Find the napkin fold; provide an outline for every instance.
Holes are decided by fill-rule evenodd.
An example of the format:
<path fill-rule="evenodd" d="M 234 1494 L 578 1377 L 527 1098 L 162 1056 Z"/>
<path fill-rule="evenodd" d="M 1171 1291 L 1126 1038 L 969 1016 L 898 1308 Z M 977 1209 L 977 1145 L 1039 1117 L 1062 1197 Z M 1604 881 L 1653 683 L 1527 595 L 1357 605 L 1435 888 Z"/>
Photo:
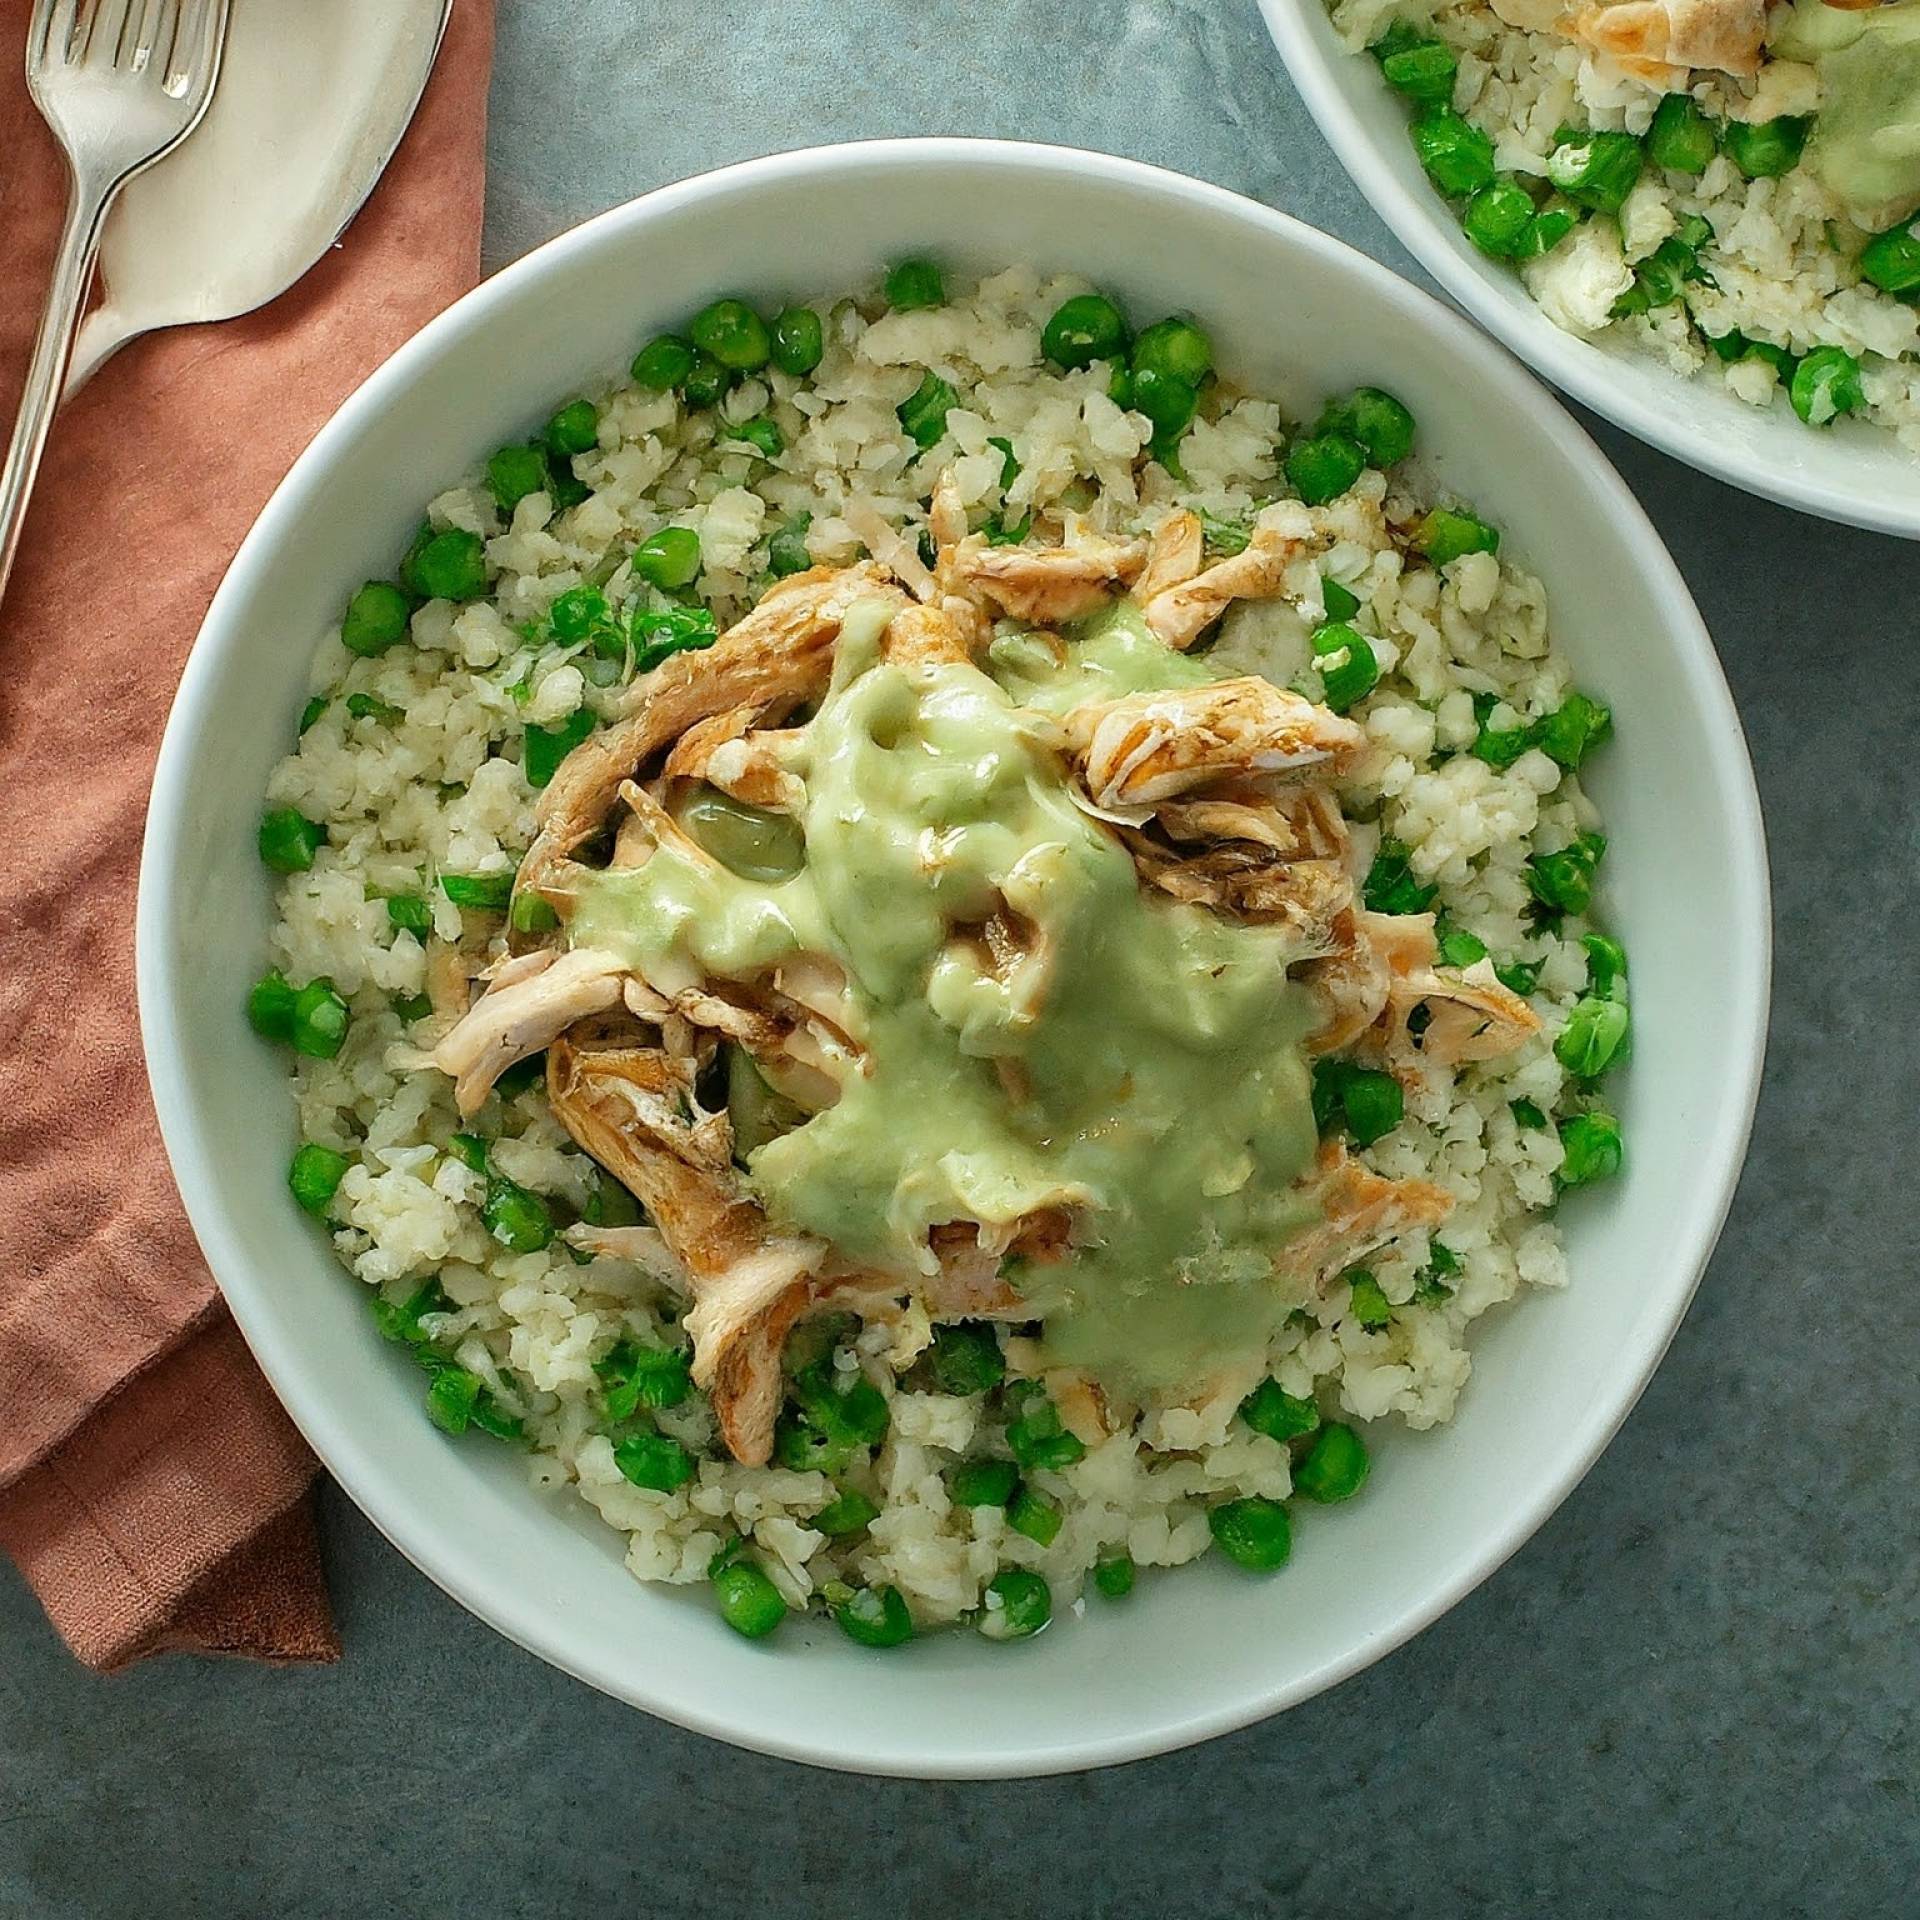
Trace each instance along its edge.
<path fill-rule="evenodd" d="M 0 1538 L 58 1629 L 88 1665 L 111 1670 L 161 1648 L 227 1652 L 280 1660 L 338 1658 L 307 1493 L 318 1467 L 260 1376 L 220 1301 L 181 1209 L 157 1130 L 141 1056 L 134 987 L 133 910 L 146 799 L 169 703 L 208 600 L 244 534 L 295 457 L 355 385 L 478 277 L 493 0 L 459 0 L 423 104 L 383 180 L 337 246 L 292 290 L 253 316 L 136 340 L 106 365 L 57 420 L 11 585 L 0 607 L 0 1424 Z M 65 195 L 63 164 L 21 81 L 30 0 L 0 0 L 0 248 L 16 298 L 0 304 L 0 419 L 12 419 Z"/>

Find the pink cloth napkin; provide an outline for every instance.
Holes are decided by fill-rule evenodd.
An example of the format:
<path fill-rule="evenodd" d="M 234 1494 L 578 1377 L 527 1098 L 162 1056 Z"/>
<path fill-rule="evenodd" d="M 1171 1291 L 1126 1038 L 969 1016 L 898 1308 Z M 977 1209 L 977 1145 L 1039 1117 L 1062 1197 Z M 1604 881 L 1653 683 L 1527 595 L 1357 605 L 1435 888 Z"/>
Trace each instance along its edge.
<path fill-rule="evenodd" d="M 255 1368 L 206 1271 L 169 1175 L 142 1067 L 132 972 L 135 886 L 146 799 L 166 712 L 204 609 L 241 538 L 301 448 L 365 375 L 478 277 L 493 0 L 460 0 L 423 104 L 386 176 L 339 245 L 290 292 L 254 316 L 146 337 L 113 358 L 58 419 L 0 624 L 0 1318 L 0 1539 L 79 1658 L 107 1670 L 169 1647 L 287 1660 L 338 1658 L 307 1493 L 318 1468 Z M 0 0 L 0 245 L 13 297 L 0 304 L 0 419 L 11 420 L 65 192 L 60 158 L 21 81 L 29 0 Z"/>

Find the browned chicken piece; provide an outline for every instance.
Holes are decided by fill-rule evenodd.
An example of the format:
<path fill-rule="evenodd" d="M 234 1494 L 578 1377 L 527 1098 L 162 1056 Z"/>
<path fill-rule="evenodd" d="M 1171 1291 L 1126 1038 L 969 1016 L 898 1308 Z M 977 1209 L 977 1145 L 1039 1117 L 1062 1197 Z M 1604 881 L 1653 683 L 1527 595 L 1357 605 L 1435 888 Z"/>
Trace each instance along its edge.
<path fill-rule="evenodd" d="M 956 550 L 955 569 L 959 581 L 983 595 L 1001 614 L 1044 627 L 1064 624 L 1096 614 L 1140 574 L 1148 552 L 1144 541 L 1092 540 L 1076 546 L 1044 549 L 992 545 L 973 535 Z"/>
<path fill-rule="evenodd" d="M 1245 841 L 1264 847 L 1288 860 L 1344 860 L 1350 842 L 1336 796 L 1321 786 L 1262 793 L 1229 785 L 1223 791 L 1185 800 L 1163 802 L 1155 809 L 1154 824 L 1168 840 L 1178 843 Z"/>
<path fill-rule="evenodd" d="M 471 1001 L 471 977 L 466 959 L 456 945 L 431 937 L 427 944 L 425 960 L 425 986 L 436 1021 L 451 1023 L 465 1016 Z"/>
<path fill-rule="evenodd" d="M 916 537 L 903 528 L 894 526 L 871 500 L 855 499 L 843 506 L 841 518 L 858 537 L 874 561 L 905 586 L 916 599 L 924 602 L 936 597 L 936 576 L 921 557 Z"/>
<path fill-rule="evenodd" d="M 1097 1447 L 1111 1434 L 1106 1397 L 1098 1384 L 1077 1369 L 1055 1368 L 1042 1373 L 1042 1380 L 1058 1412 L 1064 1428 L 1089 1448 Z"/>
<path fill-rule="evenodd" d="M 1228 842 L 1197 853 L 1172 854 L 1135 830 L 1121 829 L 1143 880 L 1169 897 L 1255 922 L 1283 925 L 1293 931 L 1296 959 L 1313 964 L 1341 946 L 1340 925 L 1353 900 L 1353 883 L 1343 861 L 1320 859 L 1289 860 L 1249 841 Z"/>
<path fill-rule="evenodd" d="M 1144 618 L 1149 629 L 1168 646 L 1185 652 L 1237 599 L 1273 598 L 1283 591 L 1288 568 L 1314 545 L 1316 539 L 1304 507 L 1277 524 L 1257 525 L 1246 549 L 1144 600 Z"/>
<path fill-rule="evenodd" d="M 883 658 L 900 665 L 971 664 L 977 623 L 970 618 L 956 619 L 950 601 L 910 606 L 894 616 L 882 641 Z"/>
<path fill-rule="evenodd" d="M 618 956 L 592 949 L 578 949 L 559 954 L 546 951 L 521 956 L 502 972 L 456 1026 L 439 1041 L 431 1055 L 434 1066 L 454 1079 L 456 1104 L 462 1116 L 477 1112 L 500 1074 L 520 1060 L 544 1049 L 576 1021 L 620 1006 L 628 968 Z"/>
<path fill-rule="evenodd" d="M 1357 924 L 1383 916 L 1354 912 L 1335 924 L 1335 943 L 1327 954 L 1300 967 L 1295 977 L 1314 991 L 1325 1011 L 1324 1023 L 1307 1040 L 1308 1051 L 1317 1054 L 1336 1052 L 1352 1046 L 1377 1022 L 1387 1006 L 1392 976 L 1386 957 Z"/>
<path fill-rule="evenodd" d="M 1175 588 L 1184 585 L 1200 572 L 1204 561 L 1204 527 L 1198 515 L 1183 508 L 1168 514 L 1151 536 L 1147 563 L 1134 584 L 1134 596 L 1143 606 Z"/>
<path fill-rule="evenodd" d="M 1453 1198 L 1438 1186 L 1419 1180 L 1387 1180 L 1354 1161 L 1339 1142 L 1329 1142 L 1320 1147 L 1313 1171 L 1298 1184 L 1321 1210 L 1321 1217 L 1295 1235 L 1282 1249 L 1275 1265 L 1287 1276 L 1319 1289 L 1372 1251 L 1403 1234 L 1440 1226 L 1452 1212 Z"/>
<path fill-rule="evenodd" d="M 743 705 L 698 723 L 678 740 L 662 767 L 666 779 L 700 780 L 744 803 L 771 812 L 799 814 L 805 806 L 805 784 L 783 764 L 782 750 L 795 736 L 776 729 L 755 729 L 759 709 Z"/>
<path fill-rule="evenodd" d="M 1341 772 L 1360 750 L 1366 738 L 1358 725 L 1258 677 L 1249 676 L 1083 704 L 1065 718 L 1065 738 L 1095 809 L 1137 823 L 1165 800 L 1217 782 L 1259 775 Z"/>
<path fill-rule="evenodd" d="M 1678 85 L 1691 70 L 1713 70 L 1744 76 L 1758 72 L 1765 39 L 1766 0 L 1617 0 L 1616 4 L 1591 5 L 1574 16 L 1568 29 L 1573 38 L 1612 57 L 1633 76 L 1659 86 Z"/>
<path fill-rule="evenodd" d="M 568 755 L 542 795 L 537 811 L 538 833 L 521 866 L 517 891 L 543 891 L 561 878 L 564 863 L 603 827 L 622 783 L 701 720 L 745 706 L 772 723 L 826 689 L 841 623 L 856 601 L 879 597 L 904 606 L 904 598 L 877 566 L 863 564 L 843 569 L 813 568 L 782 582 L 710 649 L 673 655 L 623 696 L 624 719 L 592 735 Z"/>
<path fill-rule="evenodd" d="M 553 1111 L 581 1147 L 623 1182 L 642 1204 L 686 1275 L 692 1307 L 684 1323 L 694 1346 L 693 1379 L 708 1390 L 723 1438 L 736 1459 L 755 1466 L 769 1459 L 781 1391 L 781 1357 L 787 1333 L 808 1303 L 808 1281 L 826 1252 L 819 1242 L 776 1232 L 744 1189 L 728 1158 L 725 1130 L 698 1126 L 688 1067 L 654 1046 L 585 1047 L 566 1036 L 549 1048 L 548 1089 Z"/>

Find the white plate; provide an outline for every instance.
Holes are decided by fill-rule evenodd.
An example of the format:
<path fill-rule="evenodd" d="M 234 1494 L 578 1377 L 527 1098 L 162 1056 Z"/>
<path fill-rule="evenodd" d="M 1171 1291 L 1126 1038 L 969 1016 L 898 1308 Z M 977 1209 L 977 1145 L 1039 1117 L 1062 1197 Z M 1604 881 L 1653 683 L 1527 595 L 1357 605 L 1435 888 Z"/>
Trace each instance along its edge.
<path fill-rule="evenodd" d="M 1480 254 L 1421 170 L 1408 135 L 1406 105 L 1385 84 L 1373 59 L 1344 51 L 1320 0 L 1259 0 L 1269 29 L 1311 114 L 1353 179 L 1395 235 L 1470 314 L 1556 386 L 1625 430 L 1680 460 L 1746 491 L 1822 517 L 1908 538 L 1920 538 L 1920 460 L 1885 431 L 1848 418 L 1820 430 L 1806 427 L 1785 404 L 1753 409 L 1715 382 L 1682 378 L 1651 358 L 1579 338 L 1557 327 L 1535 306 L 1513 270 Z"/>
<path fill-rule="evenodd" d="M 1727 687 L 1686 589 L 1644 516 L 1583 433 L 1512 361 L 1439 305 L 1339 243 L 1228 193 L 1124 161 L 1037 146 L 934 140 L 827 148 L 752 163 L 663 190 L 559 238 L 458 302 L 366 383 L 297 463 L 244 544 L 208 613 L 167 728 L 149 815 L 138 918 L 140 1007 L 158 1114 L 195 1229 L 246 1337 L 295 1419 L 346 1490 L 407 1556 L 479 1615 L 556 1665 L 652 1712 L 743 1745 L 836 1767 L 922 1775 L 1031 1774 L 1125 1760 L 1225 1731 L 1301 1700 L 1388 1652 L 1486 1578 L 1562 1500 L 1616 1429 L 1666 1348 L 1714 1242 L 1742 1159 L 1761 1061 L 1770 959 L 1765 856 L 1752 776 Z M 720 291 L 745 291 L 768 305 L 867 283 L 889 259 L 926 249 L 963 271 L 1028 260 L 1083 272 L 1124 296 L 1138 318 L 1192 307 L 1237 378 L 1306 406 L 1365 377 L 1405 396 L 1439 476 L 1505 527 L 1511 551 L 1547 578 L 1560 642 L 1618 722 L 1593 784 L 1614 838 L 1604 905 L 1632 951 L 1637 1056 L 1620 1089 L 1630 1160 L 1623 1179 L 1564 1208 L 1575 1284 L 1489 1317 L 1475 1332 L 1475 1375 L 1453 1426 L 1422 1436 L 1380 1427 L 1366 1497 L 1300 1518 L 1293 1565 L 1269 1580 L 1214 1562 L 1144 1579 L 1134 1597 L 1009 1647 L 961 1631 L 880 1655 L 796 1623 L 762 1645 L 732 1635 L 704 1592 L 639 1586 L 621 1568 L 619 1539 L 567 1499 L 536 1498 L 507 1449 L 446 1441 L 422 1416 L 420 1376 L 376 1337 L 364 1298 L 284 1188 L 294 1131 L 282 1057 L 248 1032 L 242 1001 L 264 958 L 272 890 L 253 847 L 265 777 L 292 740 L 314 644 L 362 578 L 391 568 L 428 497 Z"/>

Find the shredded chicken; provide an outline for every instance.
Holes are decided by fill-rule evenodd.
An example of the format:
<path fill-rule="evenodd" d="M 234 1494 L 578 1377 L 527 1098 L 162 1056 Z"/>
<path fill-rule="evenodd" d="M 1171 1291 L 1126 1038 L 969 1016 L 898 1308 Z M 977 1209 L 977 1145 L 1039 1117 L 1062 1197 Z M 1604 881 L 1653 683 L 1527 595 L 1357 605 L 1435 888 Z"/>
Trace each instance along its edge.
<path fill-rule="evenodd" d="M 1590 5 L 1573 17 L 1568 30 L 1574 39 L 1613 57 L 1630 74 L 1660 88 L 1683 86 L 1690 70 L 1715 70 L 1743 76 L 1758 72 L 1765 39 L 1766 0 L 1615 0 L 1614 4 Z"/>
<path fill-rule="evenodd" d="M 1319 1208 L 1321 1216 L 1288 1241 L 1276 1265 L 1284 1275 L 1319 1289 L 1375 1249 L 1402 1234 L 1437 1227 L 1450 1215 L 1454 1201 L 1446 1191 L 1423 1180 L 1387 1180 L 1352 1159 L 1342 1144 L 1330 1141 L 1320 1148 L 1312 1174 L 1302 1183 L 1302 1190 Z"/>
<path fill-rule="evenodd" d="M 456 1104 L 463 1116 L 479 1110 L 499 1075 L 520 1060 L 544 1049 L 576 1022 L 620 1005 L 627 967 L 617 956 L 590 948 L 525 955 L 499 976 L 459 1023 L 437 1043 L 431 1056 L 434 1066 L 454 1079 Z"/>
<path fill-rule="evenodd" d="M 1135 584 L 1135 597 L 1143 606 L 1193 579 L 1204 563 L 1204 530 L 1199 515 L 1184 509 L 1171 512 L 1160 524 L 1152 538 L 1146 564 Z"/>
<path fill-rule="evenodd" d="M 1312 547 L 1315 537 L 1306 509 L 1272 509 L 1255 528 L 1246 549 L 1145 599 L 1143 614 L 1148 628 L 1167 645 L 1184 652 L 1238 599 L 1271 598 L 1283 592 L 1287 573 L 1292 564 Z"/>
<path fill-rule="evenodd" d="M 1097 613 L 1142 570 L 1148 552 L 1144 541 L 1091 540 L 1079 545 L 1048 549 L 992 545 L 975 535 L 961 544 L 956 557 L 957 576 L 968 586 L 978 589 L 1002 614 L 1045 627 L 1069 623 Z"/>
<path fill-rule="evenodd" d="M 1365 737 L 1359 726 L 1260 678 L 1247 676 L 1084 705 L 1067 716 L 1066 736 L 1087 791 L 1096 807 L 1119 818 L 1144 819 L 1160 802 L 1217 781 L 1261 774 L 1340 771 L 1359 752 Z"/>

